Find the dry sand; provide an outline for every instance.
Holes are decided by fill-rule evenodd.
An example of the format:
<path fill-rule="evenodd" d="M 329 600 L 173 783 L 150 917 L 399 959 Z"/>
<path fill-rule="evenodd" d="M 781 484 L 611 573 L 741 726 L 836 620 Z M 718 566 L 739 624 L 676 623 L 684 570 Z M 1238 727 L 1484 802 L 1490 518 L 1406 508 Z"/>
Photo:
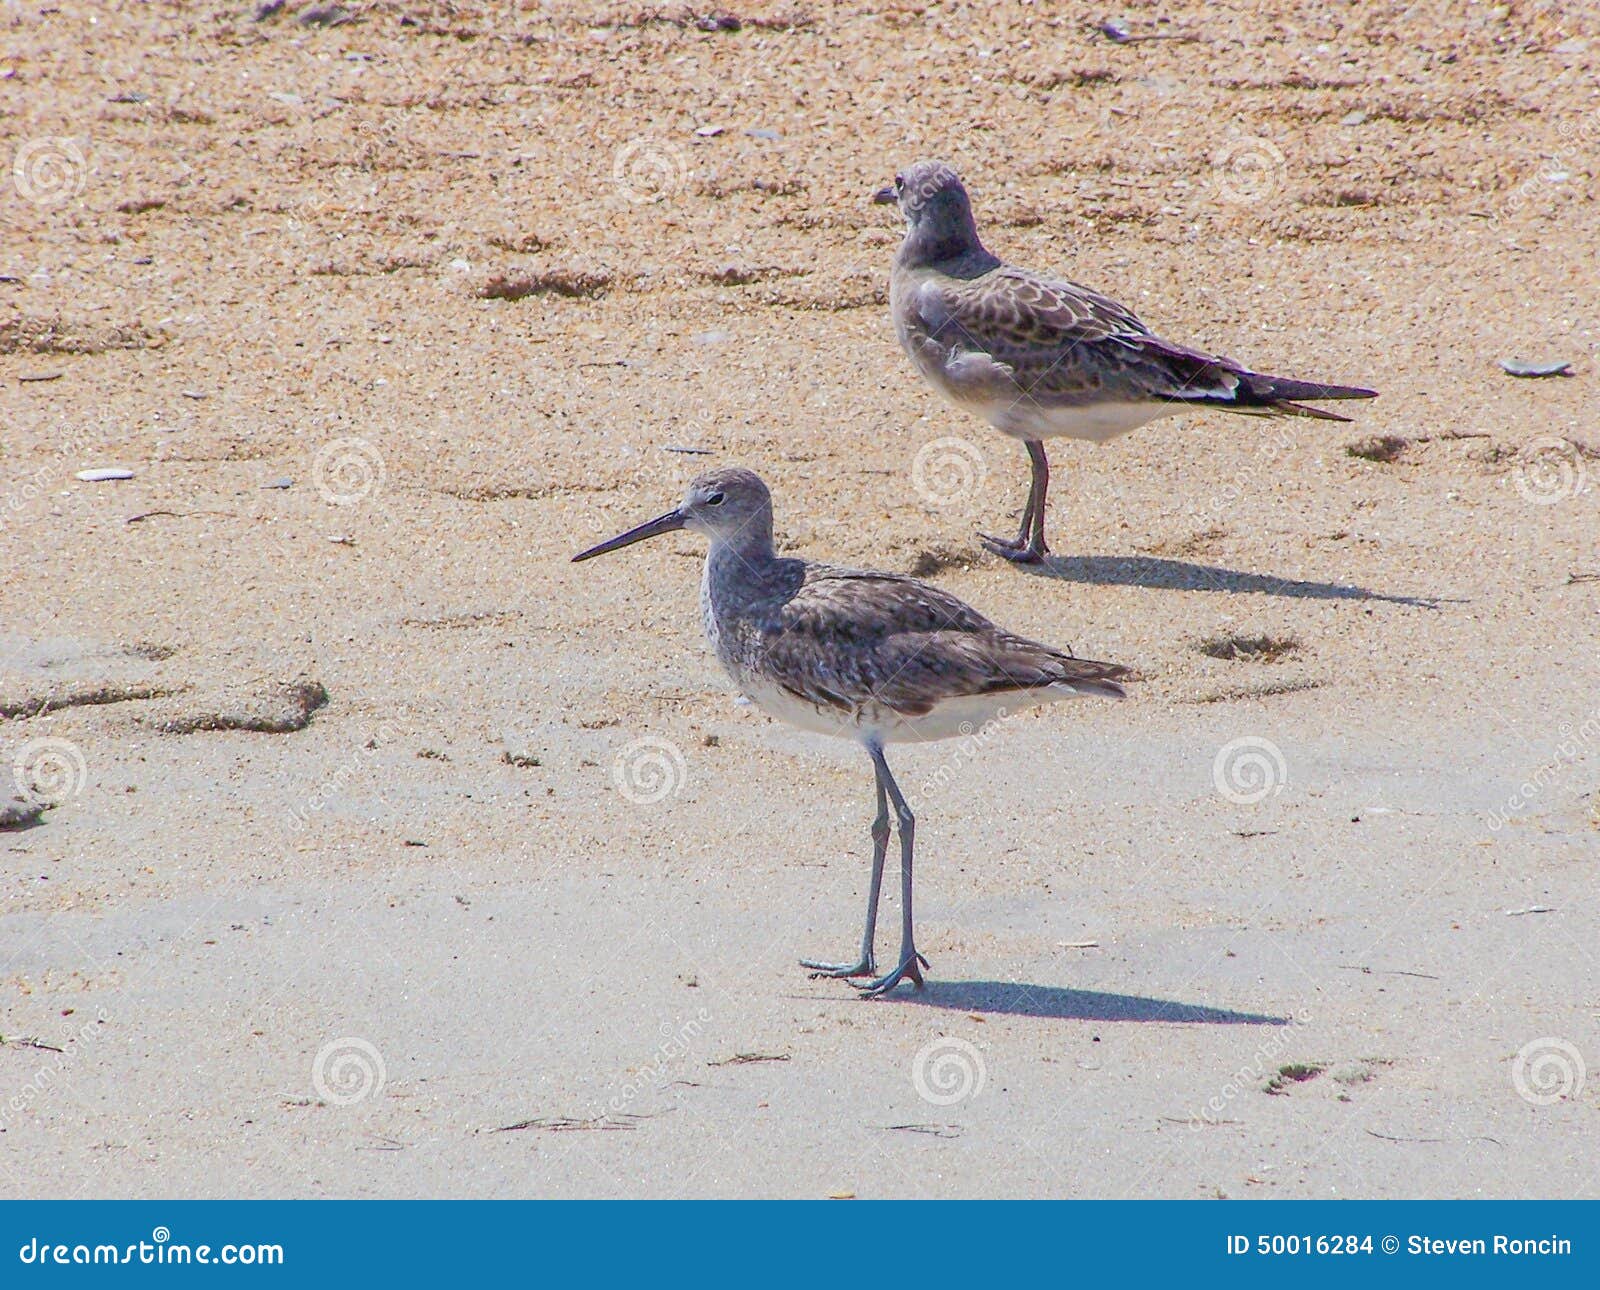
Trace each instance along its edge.
<path fill-rule="evenodd" d="M 739 31 L 637 6 L 351 3 L 341 25 L 308 25 L 298 2 L 258 23 L 249 4 L 63 3 L 0 13 L 0 123 L 17 176 L 0 197 L 0 760 L 59 804 L 0 837 L 0 1192 L 11 1195 L 1593 1196 L 1600 1192 L 1600 924 L 1594 908 L 1600 721 L 1595 163 L 1600 146 L 1600 21 L 1565 5 L 860 5 L 741 9 Z M 901 752 L 895 765 L 920 798 L 919 938 L 934 967 L 928 991 L 870 1005 L 795 965 L 854 945 L 863 903 L 872 785 L 858 749 L 783 729 L 736 703 L 698 638 L 696 540 L 684 535 L 578 567 L 570 552 L 673 503 L 690 474 L 717 460 L 757 467 L 777 492 L 781 538 L 796 554 L 931 574 L 1008 626 L 1138 669 L 1131 699 L 1018 716 L 988 740 Z M 1032 575 L 974 555 L 973 530 L 1008 526 L 1027 486 L 1021 452 L 925 390 L 893 343 L 883 300 L 896 220 L 866 199 L 901 163 L 931 153 L 965 172 L 993 248 L 1116 294 L 1163 332 L 1284 373 L 1380 387 L 1353 426 L 1182 416 L 1100 449 L 1057 446 L 1050 568 Z M 946 437 L 979 478 L 914 487 L 918 451 Z M 1242 739 L 1267 778 L 1262 800 L 1214 775 L 1220 750 Z M 1206 642 L 1241 635 L 1294 644 L 1272 659 L 1210 656 Z M 1513 380 L 1497 362 L 1572 359 L 1568 379 Z M 618 781 L 652 740 L 665 783 Z M 1091 25 L 1119 13 L 1137 35 L 1193 37 L 1116 43 Z M 1346 450 L 1374 435 L 1410 441 L 1371 460 Z M 80 483 L 77 471 L 114 465 L 132 480 Z"/>

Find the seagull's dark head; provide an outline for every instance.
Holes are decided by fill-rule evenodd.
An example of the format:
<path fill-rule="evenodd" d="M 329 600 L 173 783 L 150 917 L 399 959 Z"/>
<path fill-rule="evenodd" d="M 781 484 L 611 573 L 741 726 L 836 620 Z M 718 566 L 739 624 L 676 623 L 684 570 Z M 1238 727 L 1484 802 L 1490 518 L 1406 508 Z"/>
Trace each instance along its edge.
<path fill-rule="evenodd" d="M 876 203 L 896 203 L 907 223 L 907 248 L 917 250 L 920 261 L 947 258 L 979 247 L 969 196 L 957 172 L 946 162 L 935 160 L 922 160 L 896 175 L 893 186 L 878 191 L 874 196 Z"/>

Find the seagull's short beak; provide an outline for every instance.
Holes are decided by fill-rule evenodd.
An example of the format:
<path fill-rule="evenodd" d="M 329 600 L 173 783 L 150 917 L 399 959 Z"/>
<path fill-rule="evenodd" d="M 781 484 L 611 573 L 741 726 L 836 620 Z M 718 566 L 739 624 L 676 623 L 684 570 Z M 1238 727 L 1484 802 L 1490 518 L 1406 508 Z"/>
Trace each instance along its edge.
<path fill-rule="evenodd" d="M 881 188 L 873 194 L 872 201 L 876 204 L 894 204 L 898 202 L 898 195 L 896 190 L 892 185 Z"/>
<path fill-rule="evenodd" d="M 583 561 L 633 544 L 658 535 L 683 529 L 686 521 L 685 515 L 677 508 L 581 552 L 572 558 L 573 562 Z"/>

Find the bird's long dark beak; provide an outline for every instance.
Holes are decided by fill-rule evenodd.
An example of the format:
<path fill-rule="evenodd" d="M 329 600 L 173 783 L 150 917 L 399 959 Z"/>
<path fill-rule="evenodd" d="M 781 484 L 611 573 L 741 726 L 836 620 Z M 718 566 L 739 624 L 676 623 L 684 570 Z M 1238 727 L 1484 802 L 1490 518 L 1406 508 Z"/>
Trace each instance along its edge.
<path fill-rule="evenodd" d="M 613 551 L 661 534 L 680 530 L 684 527 L 686 518 L 680 509 L 674 509 L 581 552 L 571 558 L 574 563 Z"/>
<path fill-rule="evenodd" d="M 872 197 L 873 204 L 894 204 L 898 202 L 898 195 L 896 190 L 892 185 L 883 187 L 875 192 Z"/>

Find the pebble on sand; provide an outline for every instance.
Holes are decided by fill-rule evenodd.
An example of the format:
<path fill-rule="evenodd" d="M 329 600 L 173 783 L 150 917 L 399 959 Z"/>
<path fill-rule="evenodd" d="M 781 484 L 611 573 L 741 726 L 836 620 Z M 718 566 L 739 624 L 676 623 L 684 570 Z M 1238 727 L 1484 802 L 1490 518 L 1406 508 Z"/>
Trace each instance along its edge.
<path fill-rule="evenodd" d="M 1502 370 L 1515 377 L 1534 378 L 1570 375 L 1571 361 L 1563 361 L 1544 363 L 1530 363 L 1512 358 L 1498 360 Z"/>

